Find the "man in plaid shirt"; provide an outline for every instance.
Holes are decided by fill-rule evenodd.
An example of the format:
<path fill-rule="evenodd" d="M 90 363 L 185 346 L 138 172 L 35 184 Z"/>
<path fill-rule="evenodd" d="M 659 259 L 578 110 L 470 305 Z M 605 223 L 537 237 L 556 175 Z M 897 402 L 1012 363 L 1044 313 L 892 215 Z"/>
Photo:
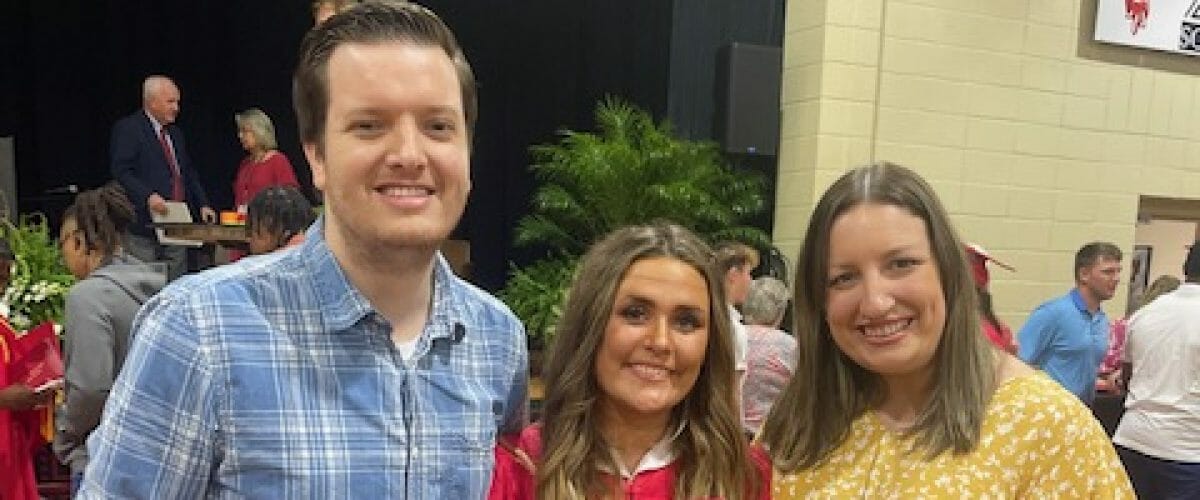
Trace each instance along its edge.
<path fill-rule="evenodd" d="M 476 113 L 474 78 L 453 35 L 435 14 L 415 4 L 365 3 L 335 16 L 305 35 L 293 87 L 300 133 L 315 185 L 325 193 L 326 212 L 309 230 L 303 245 L 181 279 L 146 304 L 135 325 L 135 344 L 111 394 L 102 424 L 89 441 L 92 457 L 81 492 L 82 498 L 482 498 L 487 489 L 496 434 L 520 430 L 525 418 L 527 356 L 522 325 L 503 304 L 455 276 L 437 250 L 461 217 L 469 190 L 469 141 Z"/>

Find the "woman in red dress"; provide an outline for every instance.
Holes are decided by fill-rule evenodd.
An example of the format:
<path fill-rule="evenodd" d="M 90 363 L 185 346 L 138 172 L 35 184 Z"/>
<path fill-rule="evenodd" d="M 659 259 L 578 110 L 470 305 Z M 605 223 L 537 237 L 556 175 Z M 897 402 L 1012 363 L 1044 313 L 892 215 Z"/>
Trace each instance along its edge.
<path fill-rule="evenodd" d="M 238 128 L 238 136 L 243 148 L 248 154 L 240 163 L 233 187 L 235 204 L 239 212 L 243 214 L 250 201 L 262 190 L 273 185 L 282 185 L 299 187 L 292 165 L 284 154 L 278 151 L 274 128 L 271 119 L 263 112 L 255 107 L 234 115 Z"/>
<path fill-rule="evenodd" d="M 256 108 L 251 108 L 235 115 L 235 119 L 238 129 L 238 137 L 247 155 L 240 163 L 233 186 L 235 207 L 239 214 L 246 214 L 248 205 L 261 190 L 277 185 L 299 187 L 292 165 L 284 154 L 277 149 L 277 143 L 273 124 L 268 115 Z M 230 254 L 231 261 L 243 257 L 243 252 L 235 251 Z"/>

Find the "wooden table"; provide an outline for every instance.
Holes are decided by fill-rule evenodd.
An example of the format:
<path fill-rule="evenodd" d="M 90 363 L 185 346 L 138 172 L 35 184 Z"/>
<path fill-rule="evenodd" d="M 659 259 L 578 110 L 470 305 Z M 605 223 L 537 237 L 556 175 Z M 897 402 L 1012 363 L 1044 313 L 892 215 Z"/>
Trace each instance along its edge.
<path fill-rule="evenodd" d="M 248 235 L 244 225 L 228 225 L 185 223 L 157 223 L 155 227 L 163 229 L 166 236 L 173 238 L 201 241 L 207 243 L 214 243 L 237 248 L 244 248 L 248 241 Z"/>
<path fill-rule="evenodd" d="M 248 235 L 244 225 L 228 225 L 185 223 L 160 223 L 153 226 L 163 229 L 167 237 L 193 240 L 245 250 L 248 244 Z M 457 275 L 469 279 L 471 269 L 470 248 L 469 242 L 465 240 L 445 240 L 439 248 Z"/>

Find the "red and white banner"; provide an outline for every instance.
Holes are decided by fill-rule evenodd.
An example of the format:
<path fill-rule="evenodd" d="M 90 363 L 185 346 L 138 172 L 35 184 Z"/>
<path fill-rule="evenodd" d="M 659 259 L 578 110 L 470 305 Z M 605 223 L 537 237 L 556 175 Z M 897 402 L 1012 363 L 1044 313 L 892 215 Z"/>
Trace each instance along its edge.
<path fill-rule="evenodd" d="M 1099 41 L 1192 55 L 1200 55 L 1200 0 L 1098 0 L 1095 38 Z"/>

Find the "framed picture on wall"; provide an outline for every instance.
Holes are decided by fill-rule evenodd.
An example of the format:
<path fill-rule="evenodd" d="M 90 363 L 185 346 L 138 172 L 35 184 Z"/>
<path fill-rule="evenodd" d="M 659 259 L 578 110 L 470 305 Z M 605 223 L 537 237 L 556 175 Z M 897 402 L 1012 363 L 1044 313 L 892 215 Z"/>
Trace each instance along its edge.
<path fill-rule="evenodd" d="M 1131 260 L 1131 270 L 1129 284 L 1129 293 L 1127 299 L 1127 312 L 1131 312 L 1133 307 L 1147 287 L 1153 247 L 1146 245 L 1136 245 Z"/>

